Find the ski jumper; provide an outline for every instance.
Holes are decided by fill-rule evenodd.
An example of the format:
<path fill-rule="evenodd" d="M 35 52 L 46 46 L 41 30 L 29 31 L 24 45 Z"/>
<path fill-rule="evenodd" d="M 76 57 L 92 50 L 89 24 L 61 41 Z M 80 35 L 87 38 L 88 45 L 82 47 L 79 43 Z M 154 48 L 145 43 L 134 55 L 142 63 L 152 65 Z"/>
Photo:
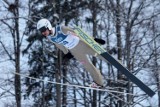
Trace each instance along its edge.
<path fill-rule="evenodd" d="M 96 52 L 80 39 L 73 30 L 69 28 L 64 26 L 59 26 L 58 24 L 55 29 L 56 33 L 53 37 L 52 35 L 47 36 L 48 39 L 56 45 L 59 49 L 63 51 L 64 54 L 66 54 L 70 51 L 73 56 L 80 62 L 83 64 L 86 70 L 87 71 L 88 71 L 93 79 L 93 81 L 99 85 L 103 86 L 103 81 L 102 76 L 99 70 L 91 63 L 87 57 L 87 55 L 91 55 L 93 56 L 97 55 L 100 59 L 104 59 L 99 55 L 98 56 L 97 53 Z"/>

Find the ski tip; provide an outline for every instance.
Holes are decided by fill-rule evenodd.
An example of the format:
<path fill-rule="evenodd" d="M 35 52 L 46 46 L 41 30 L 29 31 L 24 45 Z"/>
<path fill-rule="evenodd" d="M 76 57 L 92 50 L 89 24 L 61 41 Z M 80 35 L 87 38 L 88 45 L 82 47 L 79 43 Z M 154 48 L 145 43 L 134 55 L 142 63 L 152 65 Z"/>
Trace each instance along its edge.
<path fill-rule="evenodd" d="M 150 91 L 150 93 L 146 93 L 151 97 L 152 97 L 156 94 L 155 93 L 154 91 Z"/>

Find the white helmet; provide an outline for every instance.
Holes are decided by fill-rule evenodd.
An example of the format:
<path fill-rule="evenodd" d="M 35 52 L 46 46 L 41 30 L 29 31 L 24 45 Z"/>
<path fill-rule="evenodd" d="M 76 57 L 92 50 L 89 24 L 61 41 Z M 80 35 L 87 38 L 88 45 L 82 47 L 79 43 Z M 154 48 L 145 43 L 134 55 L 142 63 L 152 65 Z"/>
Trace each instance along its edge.
<path fill-rule="evenodd" d="M 37 29 L 41 31 L 41 32 L 47 29 L 52 30 L 52 26 L 49 20 L 45 19 L 40 19 L 37 24 Z"/>

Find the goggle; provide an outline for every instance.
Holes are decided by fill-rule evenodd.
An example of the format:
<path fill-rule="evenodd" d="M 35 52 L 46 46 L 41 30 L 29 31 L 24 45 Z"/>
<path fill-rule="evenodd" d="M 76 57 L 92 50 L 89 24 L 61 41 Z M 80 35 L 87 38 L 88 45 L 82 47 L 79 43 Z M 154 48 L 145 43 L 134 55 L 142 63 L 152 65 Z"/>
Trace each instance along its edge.
<path fill-rule="evenodd" d="M 41 33 L 46 31 L 48 28 L 47 29 L 44 25 L 44 27 L 41 27 L 39 30 Z"/>

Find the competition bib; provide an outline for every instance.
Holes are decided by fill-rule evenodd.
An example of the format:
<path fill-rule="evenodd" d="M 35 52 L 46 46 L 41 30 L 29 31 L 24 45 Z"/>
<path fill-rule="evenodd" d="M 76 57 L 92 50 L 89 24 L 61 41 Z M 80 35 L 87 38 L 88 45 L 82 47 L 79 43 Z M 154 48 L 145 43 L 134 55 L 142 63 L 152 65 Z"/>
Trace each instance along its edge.
<path fill-rule="evenodd" d="M 61 44 L 65 46 L 66 48 L 71 49 L 75 47 L 79 42 L 79 38 L 77 36 L 70 32 L 68 32 L 67 37 L 62 41 L 58 43 Z"/>
<path fill-rule="evenodd" d="M 50 36 L 47 38 L 51 40 L 51 41 L 62 45 L 69 49 L 71 49 L 75 47 L 79 42 L 79 37 L 77 37 L 74 33 L 70 32 L 67 32 L 67 35 L 65 35 L 61 33 L 55 36 L 55 37 Z"/>

